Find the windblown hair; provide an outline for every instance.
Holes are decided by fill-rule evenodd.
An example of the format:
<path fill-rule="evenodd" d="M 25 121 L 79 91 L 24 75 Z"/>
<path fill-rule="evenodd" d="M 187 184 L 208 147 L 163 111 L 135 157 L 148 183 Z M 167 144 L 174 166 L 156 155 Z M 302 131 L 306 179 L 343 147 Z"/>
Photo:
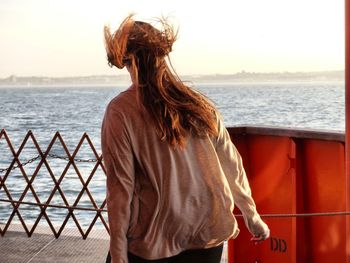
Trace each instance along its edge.
<path fill-rule="evenodd" d="M 125 66 L 129 66 L 134 77 L 134 84 L 138 86 L 140 99 L 154 121 L 158 135 L 162 140 L 166 140 L 173 146 L 178 146 L 183 147 L 186 143 L 186 138 L 189 133 L 199 136 L 217 136 L 218 132 L 217 121 L 215 116 L 219 114 L 214 105 L 205 96 L 185 85 L 168 65 L 165 60 L 166 56 L 170 62 L 169 54 L 176 39 L 177 33 L 164 19 L 159 20 L 163 29 L 159 30 L 148 23 L 139 21 L 134 21 L 131 14 L 123 21 L 118 30 L 111 34 L 108 27 L 104 27 L 105 44 L 109 66 L 115 66 L 121 69 Z"/>

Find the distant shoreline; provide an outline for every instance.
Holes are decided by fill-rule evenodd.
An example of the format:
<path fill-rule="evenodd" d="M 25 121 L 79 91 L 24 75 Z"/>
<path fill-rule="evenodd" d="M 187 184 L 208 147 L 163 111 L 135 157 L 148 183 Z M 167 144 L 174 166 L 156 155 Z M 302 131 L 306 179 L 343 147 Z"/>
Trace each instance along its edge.
<path fill-rule="evenodd" d="M 180 76 L 181 80 L 182 80 L 190 85 L 207 84 L 258 83 L 267 83 L 296 82 L 331 82 L 336 81 L 343 82 L 345 77 L 344 71 L 330 71 L 308 72 L 298 72 L 264 73 L 248 72 L 243 71 L 233 74 L 222 74 L 200 75 L 184 75 Z M 62 87 L 74 85 L 83 87 L 100 85 L 98 86 L 130 85 L 130 80 L 129 75 L 104 75 L 86 76 L 64 77 L 27 76 L 17 76 L 13 75 L 6 78 L 0 78 L 0 87 L 46 87 L 57 86 Z"/>

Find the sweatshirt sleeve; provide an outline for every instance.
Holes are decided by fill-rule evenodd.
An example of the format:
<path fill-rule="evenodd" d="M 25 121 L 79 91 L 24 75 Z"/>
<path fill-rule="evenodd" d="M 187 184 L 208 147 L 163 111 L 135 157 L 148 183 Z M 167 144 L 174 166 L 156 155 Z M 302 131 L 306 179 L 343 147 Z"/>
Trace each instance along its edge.
<path fill-rule="evenodd" d="M 134 188 L 134 161 L 130 142 L 124 119 L 121 114 L 107 107 L 102 126 L 101 136 L 102 152 L 107 174 L 107 197 L 106 195 L 110 233 L 110 250 L 112 263 L 128 263 L 127 253 L 128 249 L 127 234 L 130 218 L 130 209 Z"/>
<path fill-rule="evenodd" d="M 230 187 L 231 192 L 235 203 L 242 213 L 244 218 L 245 223 L 248 229 L 253 236 L 266 236 L 269 232 L 269 228 L 261 219 L 256 209 L 256 206 L 251 194 L 251 190 L 249 184 L 243 165 L 242 159 L 238 151 L 232 142 L 229 134 L 227 130 L 224 126 L 222 120 L 218 117 L 218 127 L 219 135 L 217 139 L 216 151 L 221 165 Z"/>

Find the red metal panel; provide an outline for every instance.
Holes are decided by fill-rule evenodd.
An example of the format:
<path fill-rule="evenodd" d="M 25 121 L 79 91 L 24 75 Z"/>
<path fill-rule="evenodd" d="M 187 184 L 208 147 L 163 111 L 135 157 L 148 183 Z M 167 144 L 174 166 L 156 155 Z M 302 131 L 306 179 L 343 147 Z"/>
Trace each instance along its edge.
<path fill-rule="evenodd" d="M 233 140 L 242 156 L 257 207 L 260 214 L 281 214 L 341 212 L 346 209 L 346 186 L 344 146 L 342 142 L 313 139 L 298 139 L 284 136 L 240 135 L 234 134 Z M 270 263 L 289 262 L 307 263 L 312 262 L 346 262 L 346 256 L 345 250 L 347 241 L 345 232 L 346 216 L 316 216 L 318 217 L 284 218 L 271 218 L 265 219 L 271 230 L 271 239 L 255 247 L 250 241 L 251 236 L 246 229 L 242 219 L 238 220 L 241 232 L 237 239 L 229 242 L 229 262 L 266 262 Z M 237 209 L 234 213 L 240 213 Z"/>
<path fill-rule="evenodd" d="M 287 137 L 250 135 L 245 138 L 246 145 L 242 144 L 242 140 L 236 142 L 237 136 L 233 139 L 242 156 L 255 200 L 259 213 L 295 213 L 295 199 L 296 187 L 294 163 L 295 154 L 293 141 Z M 295 262 L 296 249 L 295 240 L 295 219 L 293 218 L 279 220 L 273 219 L 265 219 L 271 230 L 271 239 L 259 245 L 255 245 L 250 242 L 251 235 L 246 229 L 242 219 L 238 219 L 241 232 L 236 240 L 230 244 L 230 249 L 234 248 L 230 255 L 231 262 Z"/>
<path fill-rule="evenodd" d="M 297 144 L 298 148 L 298 173 L 297 177 L 298 183 L 298 193 L 297 200 L 299 213 L 338 212 L 345 211 L 345 196 L 346 192 L 345 183 L 344 150 L 344 144 L 337 142 L 314 140 L 303 140 Z M 317 217 L 309 217 L 298 219 L 298 249 L 297 254 L 298 258 L 297 262 L 345 262 L 345 251 L 346 237 L 345 232 L 346 220 L 346 216 L 319 216 Z"/>

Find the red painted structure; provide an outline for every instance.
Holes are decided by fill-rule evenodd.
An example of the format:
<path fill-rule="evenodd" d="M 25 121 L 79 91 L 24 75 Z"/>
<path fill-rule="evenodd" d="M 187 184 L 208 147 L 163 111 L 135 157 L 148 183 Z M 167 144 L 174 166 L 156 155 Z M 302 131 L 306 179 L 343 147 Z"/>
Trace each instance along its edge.
<path fill-rule="evenodd" d="M 346 198 L 345 153 L 344 134 L 288 129 L 249 127 L 244 128 L 229 128 L 231 138 L 241 153 L 257 206 L 260 214 L 281 214 L 276 217 L 268 217 L 264 219 L 269 225 L 271 232 L 271 238 L 260 245 L 255 245 L 250 242 L 251 235 L 247 231 L 241 218 L 238 220 L 241 232 L 237 239 L 229 243 L 229 263 L 262 262 L 304 263 L 315 262 L 346 262 L 346 248 L 347 238 L 346 231 L 347 217 L 343 215 L 326 215 L 330 212 L 342 213 L 346 211 Z M 326 213 L 319 215 L 309 215 L 313 213 Z M 300 214 L 307 214 L 300 218 Z"/>

